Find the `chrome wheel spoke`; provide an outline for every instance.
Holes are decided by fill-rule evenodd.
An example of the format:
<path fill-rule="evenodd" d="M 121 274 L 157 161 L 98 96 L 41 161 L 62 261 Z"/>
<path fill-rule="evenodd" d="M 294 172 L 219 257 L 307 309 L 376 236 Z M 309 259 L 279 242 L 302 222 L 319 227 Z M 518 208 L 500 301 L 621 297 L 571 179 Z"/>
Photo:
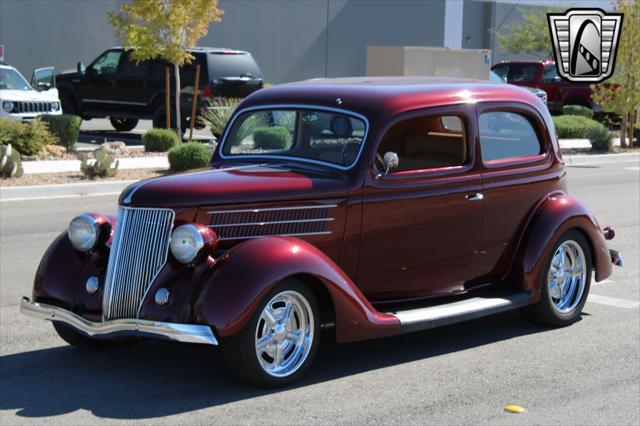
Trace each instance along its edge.
<path fill-rule="evenodd" d="M 559 312 L 565 314 L 570 312 L 576 309 L 582 299 L 585 287 L 586 278 L 585 263 L 586 261 L 584 252 L 579 244 L 572 240 L 567 240 L 560 245 L 556 251 L 552 259 L 547 278 L 547 286 L 549 295 L 554 308 Z"/>
<path fill-rule="evenodd" d="M 276 377 L 286 377 L 297 371 L 307 358 L 313 343 L 314 324 L 313 313 L 309 304 L 302 294 L 289 290 L 280 293 L 273 297 L 263 308 L 255 335 L 255 349 L 260 365 L 267 374 Z"/>

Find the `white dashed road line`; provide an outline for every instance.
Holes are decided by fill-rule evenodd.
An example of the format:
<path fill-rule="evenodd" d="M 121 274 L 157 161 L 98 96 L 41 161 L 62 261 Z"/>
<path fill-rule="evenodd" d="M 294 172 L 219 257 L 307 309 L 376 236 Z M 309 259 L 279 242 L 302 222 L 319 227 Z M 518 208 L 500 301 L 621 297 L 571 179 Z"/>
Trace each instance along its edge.
<path fill-rule="evenodd" d="M 587 301 L 593 303 L 622 308 L 627 309 L 635 309 L 640 307 L 640 302 L 632 300 L 616 298 L 609 297 L 592 294 L 589 294 Z"/>

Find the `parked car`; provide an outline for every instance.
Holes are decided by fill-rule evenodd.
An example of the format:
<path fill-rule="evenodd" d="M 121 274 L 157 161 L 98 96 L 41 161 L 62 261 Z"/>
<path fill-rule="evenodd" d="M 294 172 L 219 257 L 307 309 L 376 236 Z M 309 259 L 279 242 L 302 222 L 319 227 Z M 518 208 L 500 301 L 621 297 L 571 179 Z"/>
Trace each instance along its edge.
<path fill-rule="evenodd" d="M 213 155 L 211 165 L 204 170 L 140 181 L 121 192 L 117 217 L 91 213 L 76 216 L 51 245 L 37 269 L 32 298 L 22 298 L 22 312 L 52 321 L 57 333 L 73 346 L 102 347 L 125 335 L 221 346 L 229 369 L 241 378 L 261 386 L 282 386 L 298 378 L 308 369 L 320 343 L 321 329 L 334 327 L 337 342 L 349 342 L 427 329 L 518 308 L 530 319 L 551 326 L 565 326 L 577 320 L 587 299 L 593 272 L 596 281 L 604 280 L 621 261 L 619 253 L 609 250 L 605 240 L 614 237 L 613 229 L 601 229 L 589 209 L 567 192 L 566 174 L 550 114 L 537 96 L 512 85 L 417 77 L 380 78 L 368 77 L 319 80 L 278 86 L 253 93 L 238 107 Z"/>
<path fill-rule="evenodd" d="M 548 99 L 548 106 L 553 113 L 562 113 L 562 107 L 565 105 L 580 105 L 588 107 L 592 109 L 599 109 L 593 103 L 591 96 L 591 90 L 588 83 L 580 83 L 565 81 L 558 75 L 554 61 L 518 61 L 516 62 L 503 62 L 495 65 L 490 69 L 508 83 L 525 87 L 532 87 L 541 89 L 546 92 Z"/>
<path fill-rule="evenodd" d="M 67 113 L 79 115 L 86 119 L 97 117 L 108 117 L 116 130 L 125 131 L 133 129 L 137 124 L 139 119 L 152 119 L 154 127 L 166 127 L 166 73 L 167 63 L 161 60 L 155 60 L 136 63 L 130 56 L 130 51 L 116 47 L 104 52 L 86 67 L 83 63 L 78 63 L 76 70 L 63 73 L 57 76 L 57 82 L 63 109 Z M 182 129 L 188 128 L 195 82 L 196 65 L 200 64 L 199 99 L 203 107 L 209 97 L 245 97 L 263 86 L 263 77 L 260 68 L 250 53 L 237 50 L 201 47 L 189 50 L 195 60 L 181 68 L 181 100 Z M 175 87 L 172 67 L 170 67 L 172 87 Z M 175 121 L 175 110 L 171 114 Z M 171 96 L 175 96 L 172 88 Z"/>
<path fill-rule="evenodd" d="M 524 89 L 529 91 L 535 95 L 546 105 L 548 104 L 548 99 L 547 94 L 544 90 L 533 87 L 521 86 Z M 501 77 L 493 71 L 490 71 L 489 81 L 505 83 L 507 82 Z"/>
<path fill-rule="evenodd" d="M 17 69 L 4 63 L 0 63 L 0 118 L 8 118 L 23 121 L 29 121 L 42 114 L 57 115 L 62 114 L 58 93 L 55 87 L 53 68 L 43 68 L 35 70 L 32 79 L 32 85 L 28 82 Z"/>

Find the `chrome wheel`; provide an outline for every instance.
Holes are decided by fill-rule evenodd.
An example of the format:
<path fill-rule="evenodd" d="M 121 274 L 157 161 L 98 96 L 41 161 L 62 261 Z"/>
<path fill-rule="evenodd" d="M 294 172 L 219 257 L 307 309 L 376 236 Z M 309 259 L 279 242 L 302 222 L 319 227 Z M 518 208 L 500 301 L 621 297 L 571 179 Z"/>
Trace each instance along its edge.
<path fill-rule="evenodd" d="M 314 338 L 314 323 L 313 312 L 309 303 L 303 295 L 295 291 L 289 290 L 277 294 L 264 307 L 259 318 L 255 334 L 255 350 L 261 367 L 268 374 L 274 377 L 287 377 L 294 373 L 303 365 L 309 354 Z"/>
<path fill-rule="evenodd" d="M 547 277 L 547 284 L 553 307 L 558 312 L 564 314 L 572 312 L 580 303 L 582 299 L 587 279 L 587 270 L 585 254 L 580 244 L 572 240 L 567 240 L 558 247 L 552 258 Z"/>

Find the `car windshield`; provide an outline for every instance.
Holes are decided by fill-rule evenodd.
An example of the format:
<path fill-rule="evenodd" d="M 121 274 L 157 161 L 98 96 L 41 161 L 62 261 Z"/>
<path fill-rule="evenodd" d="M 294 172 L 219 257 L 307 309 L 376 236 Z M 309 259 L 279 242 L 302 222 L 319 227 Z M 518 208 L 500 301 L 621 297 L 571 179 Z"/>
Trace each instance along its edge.
<path fill-rule="evenodd" d="M 13 69 L 9 68 L 0 68 L 0 90 L 32 90 L 30 84 L 24 79 L 20 73 Z"/>
<path fill-rule="evenodd" d="M 214 78 L 242 77 L 255 78 L 262 78 L 262 74 L 257 64 L 251 55 L 244 53 L 238 54 L 212 54 L 208 55 L 208 65 L 210 72 Z"/>
<path fill-rule="evenodd" d="M 242 113 L 236 119 L 221 148 L 221 156 L 266 157 L 291 157 L 310 161 L 328 163 L 344 168 L 351 166 L 357 159 L 362 147 L 366 132 L 366 126 L 364 120 L 343 113 L 306 109 L 266 109 Z"/>

